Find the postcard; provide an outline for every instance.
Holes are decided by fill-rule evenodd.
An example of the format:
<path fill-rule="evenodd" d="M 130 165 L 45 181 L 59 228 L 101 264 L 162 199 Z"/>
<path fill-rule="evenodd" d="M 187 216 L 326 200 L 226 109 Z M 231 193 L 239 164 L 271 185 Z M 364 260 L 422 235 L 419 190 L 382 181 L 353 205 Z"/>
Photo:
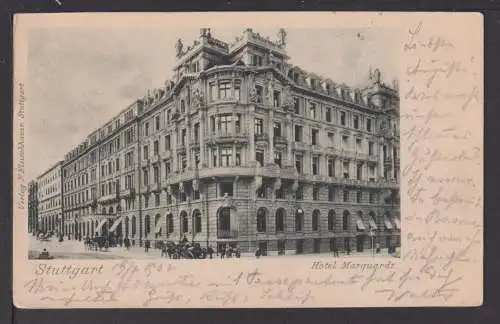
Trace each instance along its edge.
<path fill-rule="evenodd" d="M 14 68 L 13 289 L 15 306 L 22 308 L 215 308 L 479 306 L 483 299 L 483 16 L 477 13 L 300 12 L 291 13 L 100 13 L 18 14 L 14 21 Z"/>

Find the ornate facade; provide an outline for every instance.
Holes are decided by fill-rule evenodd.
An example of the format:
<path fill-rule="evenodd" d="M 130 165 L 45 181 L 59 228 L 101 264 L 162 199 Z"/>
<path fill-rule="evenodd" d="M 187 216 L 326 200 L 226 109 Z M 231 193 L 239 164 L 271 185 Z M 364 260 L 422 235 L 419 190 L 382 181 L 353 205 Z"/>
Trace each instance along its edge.
<path fill-rule="evenodd" d="M 237 245 L 243 251 L 254 251 L 258 247 L 270 253 L 305 253 L 347 249 L 361 251 L 378 242 L 382 248 L 400 243 L 399 196 L 399 101 L 397 82 L 385 83 L 377 69 L 368 73 L 366 87 L 354 89 L 307 72 L 290 64 L 286 51 L 286 31 L 278 30 L 278 41 L 272 41 L 247 28 L 231 45 L 214 38 L 209 29 L 202 29 L 199 38 L 186 48 L 180 39 L 175 45 L 177 61 L 172 79 L 167 81 L 164 87 L 150 91 L 89 137 L 77 148 L 67 154 L 63 166 L 64 233 L 79 233 L 90 236 L 113 232 L 120 238 L 128 237 L 134 245 L 141 245 L 146 240 L 179 240 L 183 238 L 214 246 Z"/>
<path fill-rule="evenodd" d="M 38 186 L 37 182 L 33 180 L 29 182 L 28 187 L 28 233 L 32 233 L 34 236 L 38 231 L 39 227 L 38 220 Z"/>

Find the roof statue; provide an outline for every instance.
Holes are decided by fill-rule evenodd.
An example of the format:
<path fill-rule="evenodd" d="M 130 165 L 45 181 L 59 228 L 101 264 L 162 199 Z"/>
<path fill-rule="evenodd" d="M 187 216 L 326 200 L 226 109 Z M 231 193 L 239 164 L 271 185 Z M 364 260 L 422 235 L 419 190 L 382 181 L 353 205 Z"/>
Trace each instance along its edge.
<path fill-rule="evenodd" d="M 278 32 L 279 42 L 279 43 L 281 46 L 285 46 L 286 44 L 286 38 L 287 34 L 284 28 L 280 28 Z"/>
<path fill-rule="evenodd" d="M 379 70 L 377 69 L 375 69 L 373 73 L 373 79 L 375 83 L 380 83 L 381 81 L 381 74 Z"/>
<path fill-rule="evenodd" d="M 182 55 L 183 45 L 183 44 L 180 38 L 177 41 L 177 42 L 175 46 L 176 52 L 176 56 L 179 57 Z"/>

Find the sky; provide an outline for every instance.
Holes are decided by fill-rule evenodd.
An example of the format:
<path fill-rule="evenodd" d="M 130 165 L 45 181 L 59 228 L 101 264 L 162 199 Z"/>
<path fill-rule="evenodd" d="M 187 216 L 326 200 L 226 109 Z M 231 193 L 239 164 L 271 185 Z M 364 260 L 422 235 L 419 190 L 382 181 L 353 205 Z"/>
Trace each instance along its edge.
<path fill-rule="evenodd" d="M 172 70 L 176 60 L 174 45 L 179 37 L 187 47 L 199 36 L 199 28 L 169 30 L 140 28 L 94 28 L 90 27 L 40 28 L 31 30 L 28 39 L 28 61 L 25 88 L 26 99 L 25 150 L 26 172 L 27 179 L 33 179 L 60 160 L 64 159 L 64 155 L 80 143 L 93 131 L 101 126 L 138 98 L 143 97 L 147 89 L 160 87 L 173 75 Z M 378 29 L 321 29 L 287 28 L 287 52 L 293 65 L 298 65 L 303 69 L 331 79 L 335 82 L 355 86 L 367 81 L 369 67 L 381 69 L 382 79 L 390 83 L 397 75 L 397 67 L 391 54 L 397 45 L 390 31 Z M 212 36 L 230 44 L 237 36 L 241 35 L 242 29 L 218 29 L 212 29 Z M 253 27 L 254 31 L 277 41 L 277 29 L 261 29 Z"/>

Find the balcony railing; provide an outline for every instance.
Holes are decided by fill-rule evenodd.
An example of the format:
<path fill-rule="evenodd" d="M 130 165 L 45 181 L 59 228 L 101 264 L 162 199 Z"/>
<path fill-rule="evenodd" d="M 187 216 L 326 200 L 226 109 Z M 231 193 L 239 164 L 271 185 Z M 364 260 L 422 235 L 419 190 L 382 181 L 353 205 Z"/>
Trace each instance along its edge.
<path fill-rule="evenodd" d="M 218 229 L 217 232 L 217 237 L 223 239 L 229 239 L 238 238 L 238 230 L 234 230 Z"/>
<path fill-rule="evenodd" d="M 127 189 L 124 189 L 120 191 L 120 196 L 123 197 L 130 197 L 135 194 L 135 189 L 131 188 Z"/>
<path fill-rule="evenodd" d="M 288 141 L 286 137 L 280 136 L 274 136 L 273 139 L 274 144 L 279 145 L 286 145 Z"/>
<path fill-rule="evenodd" d="M 153 155 L 150 159 L 151 163 L 154 164 L 159 162 L 160 160 L 160 155 L 158 154 L 153 154 Z"/>
<path fill-rule="evenodd" d="M 260 133 L 262 134 L 255 134 L 255 141 L 258 142 L 264 142 L 268 140 L 268 135 L 264 133 Z"/>
<path fill-rule="evenodd" d="M 207 139 L 209 142 L 216 143 L 231 143 L 236 141 L 243 142 L 247 142 L 248 140 L 248 134 L 245 132 L 218 132 L 210 135 Z"/>
<path fill-rule="evenodd" d="M 388 157 L 387 156 L 384 160 L 384 164 L 388 165 L 392 164 L 392 158 Z"/>

